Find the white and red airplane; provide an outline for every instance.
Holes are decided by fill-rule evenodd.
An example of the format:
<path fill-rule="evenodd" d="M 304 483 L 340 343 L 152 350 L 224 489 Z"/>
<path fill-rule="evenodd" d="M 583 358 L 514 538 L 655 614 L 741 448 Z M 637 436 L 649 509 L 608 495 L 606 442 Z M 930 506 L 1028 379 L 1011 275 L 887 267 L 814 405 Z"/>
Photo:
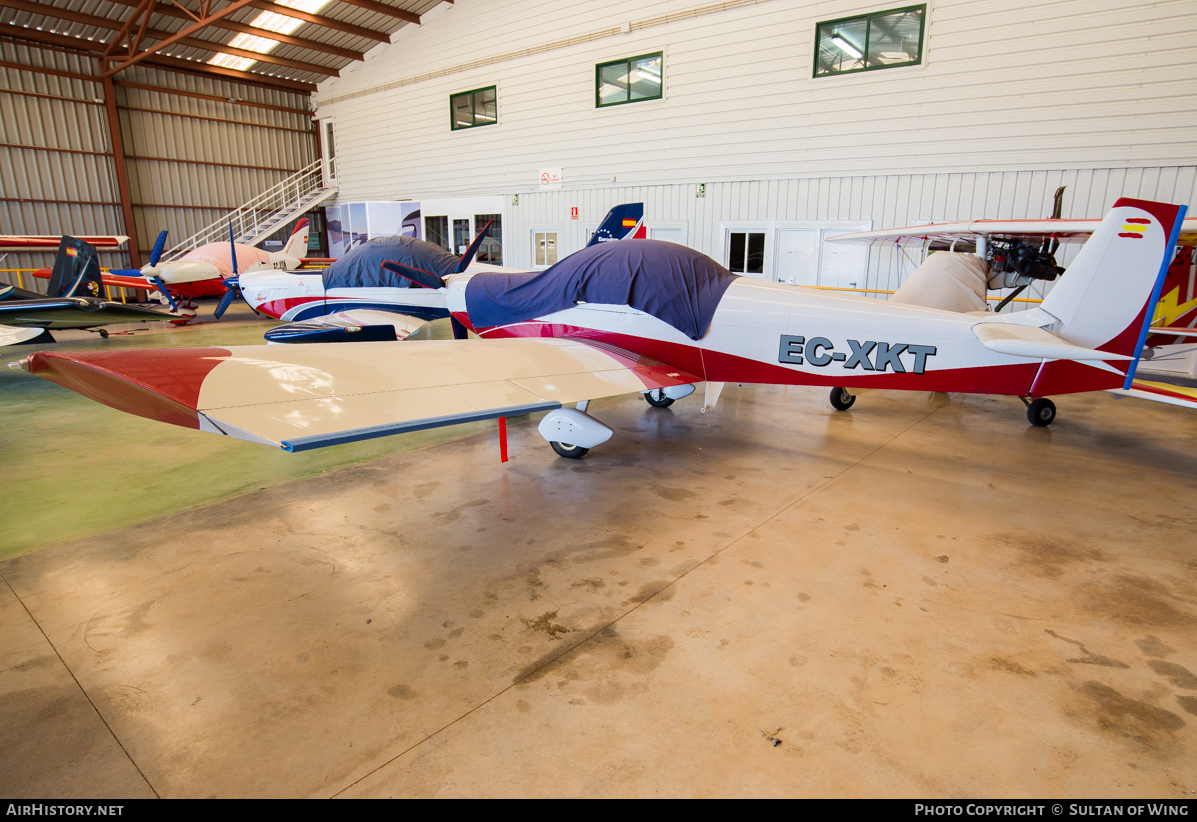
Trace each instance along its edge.
<path fill-rule="evenodd" d="M 262 346 L 96 352 L 35 353 L 18 366 L 127 413 L 296 451 L 474 420 L 500 418 L 501 446 L 506 416 L 548 410 L 537 429 L 560 456 L 578 457 L 612 437 L 613 430 L 584 412 L 590 399 L 640 391 L 655 406 L 692 394 L 696 383 L 706 381 L 704 411 L 713 408 L 724 382 L 828 386 L 834 406 L 845 410 L 854 400 L 849 389 L 867 388 L 1008 395 L 1024 399 L 1033 425 L 1051 424 L 1056 408 L 1047 395 L 1129 389 L 1186 207 L 1120 198 L 1041 306 L 1012 314 L 959 311 L 783 285 L 734 276 L 712 259 L 682 246 L 651 240 L 631 240 L 586 248 L 541 273 L 466 273 L 447 276 L 406 267 L 403 275 L 427 287 L 443 288 L 451 314 L 481 337 L 468 340 L 380 342 L 318 346 Z"/>
<path fill-rule="evenodd" d="M 454 273 L 519 272 L 515 269 L 474 261 L 474 254 L 487 235 L 488 223 L 460 258 L 430 242 L 405 236 L 374 238 L 358 246 L 324 270 L 299 273 L 264 270 L 251 271 L 239 276 L 237 284 L 243 297 L 255 311 L 289 322 L 265 333 L 269 342 L 290 343 L 402 340 L 429 320 L 450 317 L 443 291 L 412 288 L 413 283 L 388 264 L 399 262 L 446 276 Z M 586 246 L 646 236 L 643 202 L 617 205 L 609 211 Z M 464 331 L 459 325 L 455 330 L 464 338 Z"/>
<path fill-rule="evenodd" d="M 162 262 L 168 231 L 161 231 L 151 253 L 149 263 L 140 269 L 114 270 L 105 275 L 105 285 L 156 289 L 167 299 L 172 311 L 176 310 L 176 296 L 189 297 L 222 294 L 228 289 L 223 282 L 238 273 L 242 275 L 255 271 L 291 271 L 299 268 L 307 250 L 309 220 L 301 219 L 283 249 L 277 252 L 269 252 L 243 243 L 215 242 L 199 246 L 177 260 Z"/>

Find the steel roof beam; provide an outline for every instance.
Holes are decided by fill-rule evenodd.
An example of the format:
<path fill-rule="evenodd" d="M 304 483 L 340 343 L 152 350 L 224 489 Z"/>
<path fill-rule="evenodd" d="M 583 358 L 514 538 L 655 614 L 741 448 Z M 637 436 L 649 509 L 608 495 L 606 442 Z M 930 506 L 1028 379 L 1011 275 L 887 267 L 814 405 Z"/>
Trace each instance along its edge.
<path fill-rule="evenodd" d="M 255 26 L 225 19 L 211 23 L 212 27 L 276 40 L 280 42 L 306 49 L 317 51 L 352 60 L 363 61 L 365 56 L 360 52 L 308 39 L 280 33 Z M 184 20 L 194 19 L 191 15 L 174 6 L 158 2 L 153 9 L 153 13 Z M 138 0 L 110 0 L 113 2 L 134 7 L 138 6 Z M 7 4 L 5 0 L 0 0 L 0 5 Z"/>
<path fill-rule="evenodd" d="M 396 8 L 374 0 L 342 0 L 342 2 L 373 12 L 394 17 L 408 23 L 420 24 L 420 16 L 412 12 Z"/>
<path fill-rule="evenodd" d="M 105 67 L 104 76 L 108 77 L 137 63 L 165 47 L 205 28 L 212 22 L 227 16 L 254 2 L 254 0 L 235 0 L 219 11 L 211 13 L 205 1 L 203 11 L 208 12 L 201 21 L 148 48 L 137 51 L 145 26 L 148 21 L 154 0 L 145 0 L 144 7 L 140 6 L 128 20 L 125 27 L 120 31 L 112 44 L 113 48 L 123 40 L 127 42 L 130 54 L 126 59 L 115 66 Z M 145 17 L 141 22 L 141 31 L 135 39 L 131 38 L 132 29 L 143 12 Z M 106 50 L 105 59 L 114 61 L 118 59 L 111 56 L 111 50 Z"/>
<path fill-rule="evenodd" d="M 178 40 L 179 45 L 210 51 L 214 53 L 225 53 L 326 76 L 340 76 L 336 69 L 283 57 L 251 51 L 200 38 L 187 37 Z M 0 5 L 35 14 L 117 31 L 122 30 L 125 25 L 120 21 L 83 13 L 41 5 L 23 0 L 0 0 Z M 170 33 L 148 27 L 142 29 L 143 38 L 166 40 L 174 36 Z"/>
<path fill-rule="evenodd" d="M 198 74 L 225 80 L 245 83 L 298 93 L 310 93 L 317 90 L 317 86 L 310 83 L 257 73 L 240 71 L 204 63 L 155 54 L 142 61 L 157 68 L 179 72 Z M 16 41 L 24 44 L 43 48 L 52 47 L 74 53 L 103 53 L 105 44 L 101 41 L 94 41 L 9 25 L 0 25 L 0 38 Z M 100 83 L 102 77 L 98 77 L 88 78 Z"/>
<path fill-rule="evenodd" d="M 389 44 L 391 42 L 389 34 L 372 29 L 346 23 L 330 18 L 301 11 L 266 0 L 251 0 L 249 5 L 255 8 L 276 13 L 359 37 Z"/>

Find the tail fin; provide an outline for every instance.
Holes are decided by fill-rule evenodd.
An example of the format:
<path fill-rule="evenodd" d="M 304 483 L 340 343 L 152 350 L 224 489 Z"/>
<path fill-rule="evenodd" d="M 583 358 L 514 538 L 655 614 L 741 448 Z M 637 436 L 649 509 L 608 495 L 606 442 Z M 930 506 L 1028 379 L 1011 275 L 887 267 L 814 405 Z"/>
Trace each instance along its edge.
<path fill-rule="evenodd" d="M 50 297 L 101 297 L 102 283 L 96 248 L 86 242 L 70 236 L 63 236 L 56 255 L 47 292 Z"/>
<path fill-rule="evenodd" d="M 1137 359 L 1143 346 L 1154 307 L 1175 248 L 1186 207 L 1124 198 L 1118 200 L 1042 304 L 1042 309 L 1061 321 L 1060 336 L 1074 345 L 1131 356 Z M 1127 382 L 1132 379 L 1133 363 Z"/>
<path fill-rule="evenodd" d="M 647 236 L 643 218 L 644 210 L 643 203 L 629 203 L 615 206 L 608 213 L 588 243 L 587 247 L 605 242 L 636 238 L 641 239 Z"/>
<path fill-rule="evenodd" d="M 307 256 L 309 220 L 306 217 L 298 222 L 293 232 L 282 251 L 283 255 L 290 258 L 300 259 Z"/>

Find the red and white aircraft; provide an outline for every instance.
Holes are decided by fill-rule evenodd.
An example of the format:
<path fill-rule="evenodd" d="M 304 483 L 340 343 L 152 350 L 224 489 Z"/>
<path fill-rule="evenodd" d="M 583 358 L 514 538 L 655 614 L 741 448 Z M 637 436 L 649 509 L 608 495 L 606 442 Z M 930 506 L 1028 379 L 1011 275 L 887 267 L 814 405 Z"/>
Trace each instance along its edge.
<path fill-rule="evenodd" d="M 481 339 L 362 343 L 316 346 L 263 346 L 32 354 L 20 367 L 113 407 L 151 419 L 297 451 L 454 423 L 548 410 L 538 430 L 561 456 L 577 457 L 610 438 L 613 430 L 584 412 L 590 399 L 636 391 L 661 406 L 693 392 L 695 383 L 706 381 L 704 410 L 713 408 L 724 382 L 831 386 L 833 404 L 842 409 L 852 405 L 851 388 L 1002 394 L 1025 399 L 1032 424 L 1047 425 L 1056 414 L 1048 395 L 1129 388 L 1186 207 L 1120 198 L 1040 307 L 1012 314 L 963 312 L 738 278 L 707 257 L 682 246 L 647 239 L 591 246 L 536 274 L 466 273 L 442 277 L 409 267 L 404 275 L 428 287 L 444 288 L 449 311 Z"/>
<path fill-rule="evenodd" d="M 299 268 L 306 253 L 308 240 L 308 219 L 301 219 L 281 252 L 269 252 L 243 243 L 215 242 L 199 246 L 177 260 L 161 261 L 167 238 L 167 231 L 160 232 L 151 254 L 149 263 L 140 269 L 113 270 L 105 277 L 105 285 L 157 289 L 167 299 L 172 310 L 176 310 L 175 295 L 186 297 L 220 295 L 227 291 L 223 281 L 239 273 L 266 270 L 291 271 Z M 233 258 L 234 250 L 236 255 L 235 266 Z"/>

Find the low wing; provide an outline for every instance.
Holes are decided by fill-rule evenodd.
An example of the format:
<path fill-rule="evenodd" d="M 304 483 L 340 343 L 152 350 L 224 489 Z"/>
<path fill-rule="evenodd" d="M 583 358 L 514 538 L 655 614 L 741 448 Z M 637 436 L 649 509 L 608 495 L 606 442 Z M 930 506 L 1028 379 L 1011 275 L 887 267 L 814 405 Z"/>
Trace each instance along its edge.
<path fill-rule="evenodd" d="M 931 249 L 948 249 L 954 241 L 974 242 L 981 237 L 997 239 L 1041 242 L 1046 239 L 1055 239 L 1064 242 L 1084 242 L 1100 225 L 1102 220 L 1065 220 L 1040 219 L 1036 220 L 990 220 L 960 221 L 842 234 L 827 238 L 829 242 L 854 244 L 926 242 Z M 1183 223 L 1179 241 L 1180 245 L 1197 245 L 1197 218 L 1187 218 Z"/>
<path fill-rule="evenodd" d="M 13 299 L 0 301 L 0 323 L 12 326 L 53 327 L 92 327 L 120 323 L 178 319 L 178 315 L 111 301 L 82 297 L 53 298 L 40 296 L 35 299 Z"/>
<path fill-rule="evenodd" d="M 1197 409 L 1197 389 L 1189 387 L 1151 381 L 1133 380 L 1131 389 L 1109 391 L 1115 397 L 1132 397 L 1192 409 Z"/>
<path fill-rule="evenodd" d="M 405 314 L 378 309 L 353 309 L 277 326 L 266 332 L 265 339 L 270 343 L 293 343 L 368 342 L 404 340 L 429 321 Z"/>
<path fill-rule="evenodd" d="M 140 416 L 298 451 L 423 429 L 558 408 L 567 403 L 701 381 L 699 377 L 612 346 L 563 339 L 504 339 L 496 340 L 389 342 L 320 346 L 258 346 L 219 348 L 37 353 L 21 364 L 26 370 L 110 406 Z"/>
<path fill-rule="evenodd" d="M 1054 334 L 1038 327 L 993 322 L 974 325 L 972 330 L 986 348 L 999 353 L 1037 359 L 1058 359 L 1080 361 L 1132 360 L 1129 356 L 1076 346 Z"/>

